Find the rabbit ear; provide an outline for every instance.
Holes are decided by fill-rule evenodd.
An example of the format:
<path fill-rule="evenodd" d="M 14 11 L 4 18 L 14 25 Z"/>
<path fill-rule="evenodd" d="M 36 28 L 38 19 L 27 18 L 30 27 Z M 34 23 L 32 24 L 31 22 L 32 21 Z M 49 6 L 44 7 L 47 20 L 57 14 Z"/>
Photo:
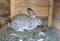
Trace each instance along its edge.
<path fill-rule="evenodd" d="M 32 9 L 30 8 L 27 9 L 29 15 L 31 18 L 35 18 L 36 16 L 36 15 Z"/>

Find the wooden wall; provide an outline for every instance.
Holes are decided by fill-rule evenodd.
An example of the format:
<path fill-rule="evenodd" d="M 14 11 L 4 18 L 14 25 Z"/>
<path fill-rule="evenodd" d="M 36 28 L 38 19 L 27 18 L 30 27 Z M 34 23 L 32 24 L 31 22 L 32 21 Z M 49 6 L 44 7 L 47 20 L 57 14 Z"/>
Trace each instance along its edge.
<path fill-rule="evenodd" d="M 32 8 L 37 15 L 38 16 L 48 16 L 48 0 L 15 0 L 17 1 L 13 0 L 14 1 L 11 0 L 11 17 L 15 16 L 17 14 L 22 13 L 26 13 L 27 15 L 27 9 L 28 7 Z"/>
<path fill-rule="evenodd" d="M 60 2 L 55 2 L 54 6 L 55 4 L 54 11 L 54 19 L 55 23 L 54 21 L 54 26 L 58 28 L 59 30 L 60 28 Z"/>
<path fill-rule="evenodd" d="M 8 18 L 10 14 L 10 5 L 9 1 L 5 0 L 0 0 L 0 27 L 4 25 L 4 24 L 8 22 Z"/>
<path fill-rule="evenodd" d="M 55 30 L 59 37 L 60 35 L 60 1 L 59 0 L 55 0 L 54 7 L 54 14 L 53 23 L 54 27 L 58 28 Z"/>

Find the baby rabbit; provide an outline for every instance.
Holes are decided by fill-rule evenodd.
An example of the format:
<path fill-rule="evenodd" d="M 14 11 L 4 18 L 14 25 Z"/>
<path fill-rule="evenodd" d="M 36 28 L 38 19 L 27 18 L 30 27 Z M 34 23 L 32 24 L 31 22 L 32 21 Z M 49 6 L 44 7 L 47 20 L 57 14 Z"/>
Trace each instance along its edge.
<path fill-rule="evenodd" d="M 24 28 L 25 30 L 30 30 L 31 31 L 31 30 L 34 30 L 37 26 L 42 24 L 42 20 L 39 19 L 31 8 L 27 8 L 28 15 L 25 14 L 19 14 L 13 17 L 11 21 L 11 23 L 8 23 L 8 26 L 13 29 L 17 31 L 24 31 Z M 28 16 L 29 15 L 29 16 Z"/>

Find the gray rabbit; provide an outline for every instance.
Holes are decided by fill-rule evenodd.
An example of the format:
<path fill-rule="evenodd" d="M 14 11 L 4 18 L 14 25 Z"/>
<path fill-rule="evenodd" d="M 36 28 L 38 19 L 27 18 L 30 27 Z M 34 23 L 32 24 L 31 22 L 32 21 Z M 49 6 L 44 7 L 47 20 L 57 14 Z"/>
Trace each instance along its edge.
<path fill-rule="evenodd" d="M 24 28 L 26 30 L 30 30 L 30 31 L 35 29 L 37 26 L 42 24 L 42 20 L 38 18 L 34 12 L 31 8 L 27 8 L 27 13 L 28 11 L 29 16 L 25 14 L 19 14 L 13 17 L 10 24 L 9 22 L 8 25 L 8 26 L 13 29 L 17 31 L 24 31 Z"/>

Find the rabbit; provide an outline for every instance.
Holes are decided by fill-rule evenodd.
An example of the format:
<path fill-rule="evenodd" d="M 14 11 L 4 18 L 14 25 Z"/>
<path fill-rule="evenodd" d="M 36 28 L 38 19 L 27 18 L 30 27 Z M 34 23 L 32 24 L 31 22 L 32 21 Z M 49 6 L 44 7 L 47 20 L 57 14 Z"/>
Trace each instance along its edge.
<path fill-rule="evenodd" d="M 42 24 L 42 20 L 37 17 L 35 13 L 31 8 L 27 8 L 28 15 L 24 14 L 18 14 L 16 15 L 12 18 L 10 23 L 8 23 L 8 26 L 13 29 L 17 31 L 19 31 L 30 30 L 30 31 L 35 29 L 37 26 Z"/>

